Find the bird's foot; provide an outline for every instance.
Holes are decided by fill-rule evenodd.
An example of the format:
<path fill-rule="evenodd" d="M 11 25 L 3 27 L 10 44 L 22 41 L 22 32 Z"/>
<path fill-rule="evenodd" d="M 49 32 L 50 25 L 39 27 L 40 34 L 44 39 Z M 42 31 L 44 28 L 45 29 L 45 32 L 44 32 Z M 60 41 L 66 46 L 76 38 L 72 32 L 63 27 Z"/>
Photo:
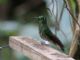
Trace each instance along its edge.
<path fill-rule="evenodd" d="M 42 45 L 50 46 L 50 42 L 48 41 L 42 40 L 41 42 L 41 46 Z"/>

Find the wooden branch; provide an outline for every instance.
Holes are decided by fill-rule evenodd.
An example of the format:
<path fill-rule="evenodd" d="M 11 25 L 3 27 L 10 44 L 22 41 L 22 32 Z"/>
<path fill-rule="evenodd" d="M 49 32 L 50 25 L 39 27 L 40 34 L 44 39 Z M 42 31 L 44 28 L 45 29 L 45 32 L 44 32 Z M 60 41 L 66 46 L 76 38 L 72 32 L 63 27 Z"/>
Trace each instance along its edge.
<path fill-rule="evenodd" d="M 69 56 L 70 56 L 76 59 L 76 60 L 80 60 L 80 51 L 79 53 L 80 49 L 80 28 L 76 22 L 75 27 L 74 31 L 75 29 L 73 36 L 74 34 L 73 39 L 70 49 Z M 77 0 L 78 7 L 76 8 L 79 8 L 78 18 L 77 22 L 78 20 L 79 26 L 80 24 L 80 0 Z"/>
<path fill-rule="evenodd" d="M 11 36 L 9 42 L 9 46 L 13 49 L 22 53 L 26 56 L 27 56 L 32 60 L 76 60 L 72 58 L 67 55 L 65 55 L 65 54 L 58 51 L 50 47 L 43 45 L 42 45 L 38 42 L 32 39 L 33 38 L 22 37 L 18 36 L 14 37 L 16 36 Z"/>
<path fill-rule="evenodd" d="M 71 47 L 69 52 L 69 56 L 74 57 L 75 57 L 75 55 L 78 49 L 78 41 L 79 43 L 78 39 L 79 31 L 76 30 L 74 36 L 73 35 L 73 40 L 71 44 Z"/>

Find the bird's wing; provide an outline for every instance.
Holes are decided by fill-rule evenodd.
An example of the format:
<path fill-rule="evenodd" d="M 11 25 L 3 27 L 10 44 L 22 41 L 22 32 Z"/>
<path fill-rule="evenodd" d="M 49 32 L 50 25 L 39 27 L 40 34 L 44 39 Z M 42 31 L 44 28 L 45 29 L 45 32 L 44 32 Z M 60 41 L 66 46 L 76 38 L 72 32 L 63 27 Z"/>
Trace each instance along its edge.
<path fill-rule="evenodd" d="M 61 47 L 63 47 L 63 45 L 59 39 L 58 39 L 56 35 L 53 34 L 50 30 L 51 29 L 47 29 L 45 30 L 45 34 L 46 34 L 48 39 L 52 41 L 53 43 L 57 44 Z"/>

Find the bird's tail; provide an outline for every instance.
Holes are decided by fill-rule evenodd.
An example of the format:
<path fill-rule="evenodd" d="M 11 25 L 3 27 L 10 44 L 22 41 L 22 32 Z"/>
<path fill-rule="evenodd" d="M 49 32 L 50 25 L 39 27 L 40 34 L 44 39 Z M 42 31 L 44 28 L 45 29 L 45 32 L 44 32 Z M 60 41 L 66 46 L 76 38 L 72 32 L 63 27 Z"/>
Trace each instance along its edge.
<path fill-rule="evenodd" d="M 59 39 L 55 41 L 58 43 L 56 43 L 60 48 L 63 52 L 64 50 L 64 46 Z"/>
<path fill-rule="evenodd" d="M 62 51 L 64 51 L 64 48 L 61 48 Z"/>
<path fill-rule="evenodd" d="M 58 47 L 63 51 L 64 51 L 64 46 L 59 44 L 57 44 Z"/>
<path fill-rule="evenodd" d="M 61 44 L 59 44 L 59 46 L 63 52 L 64 50 L 64 46 L 61 42 Z"/>

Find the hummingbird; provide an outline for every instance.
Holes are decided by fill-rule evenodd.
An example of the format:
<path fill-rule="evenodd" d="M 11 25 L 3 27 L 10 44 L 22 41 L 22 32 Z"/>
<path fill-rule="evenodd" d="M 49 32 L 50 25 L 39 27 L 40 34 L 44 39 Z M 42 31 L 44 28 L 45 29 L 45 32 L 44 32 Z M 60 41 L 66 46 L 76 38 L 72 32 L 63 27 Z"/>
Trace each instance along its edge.
<path fill-rule="evenodd" d="M 45 40 L 49 41 L 57 45 L 61 48 L 62 51 L 64 51 L 64 46 L 55 34 L 52 33 L 48 26 L 46 17 L 42 16 L 37 16 L 39 17 L 35 17 L 33 18 L 38 19 L 39 25 L 39 33 L 41 38 Z"/>

